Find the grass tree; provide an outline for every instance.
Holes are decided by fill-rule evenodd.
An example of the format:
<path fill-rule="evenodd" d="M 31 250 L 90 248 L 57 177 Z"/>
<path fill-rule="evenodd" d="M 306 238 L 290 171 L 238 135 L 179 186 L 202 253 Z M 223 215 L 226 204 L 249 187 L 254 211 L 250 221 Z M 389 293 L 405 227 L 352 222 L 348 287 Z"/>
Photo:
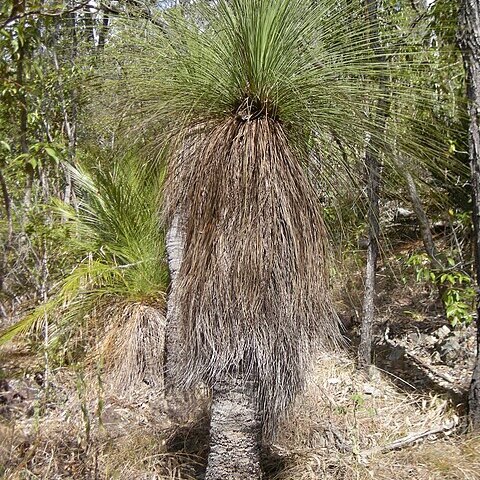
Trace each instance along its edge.
<path fill-rule="evenodd" d="M 163 389 L 163 346 L 166 305 L 165 293 L 168 285 L 168 268 L 163 258 L 164 241 L 157 212 L 159 185 L 158 181 L 145 181 L 127 156 L 123 160 L 93 168 L 69 168 L 74 181 L 78 202 L 78 210 L 63 202 L 58 202 L 57 209 L 69 233 L 68 245 L 63 246 L 68 253 L 78 259 L 78 264 L 52 289 L 48 302 L 39 306 L 3 333 L 0 342 L 4 342 L 16 335 L 27 333 L 42 340 L 49 355 L 59 361 L 84 361 L 96 367 L 101 364 L 105 374 L 104 387 L 118 394 L 124 394 L 145 382 Z"/>
<path fill-rule="evenodd" d="M 202 382 L 213 388 L 210 452 L 206 479 L 260 479 L 259 446 L 261 435 L 273 435 L 277 421 L 301 388 L 314 353 L 319 349 L 335 348 L 341 340 L 336 316 L 329 300 L 328 247 L 322 215 L 322 197 L 351 158 L 362 156 L 366 142 L 386 161 L 394 148 L 416 158 L 426 151 L 413 131 L 406 142 L 372 110 L 391 95 L 391 85 L 395 84 L 395 100 L 390 108 L 420 94 L 408 79 L 401 60 L 387 63 L 389 39 L 381 56 L 372 45 L 372 25 L 361 1 L 247 0 L 200 2 L 190 9 L 165 12 L 161 20 L 162 28 L 136 22 L 114 27 L 115 34 L 106 49 L 113 93 L 107 100 L 122 111 L 122 126 L 154 156 L 161 152 L 168 166 L 163 195 L 164 218 L 169 229 L 168 244 L 173 276 L 169 305 L 169 329 L 176 345 L 168 372 L 184 388 Z"/>

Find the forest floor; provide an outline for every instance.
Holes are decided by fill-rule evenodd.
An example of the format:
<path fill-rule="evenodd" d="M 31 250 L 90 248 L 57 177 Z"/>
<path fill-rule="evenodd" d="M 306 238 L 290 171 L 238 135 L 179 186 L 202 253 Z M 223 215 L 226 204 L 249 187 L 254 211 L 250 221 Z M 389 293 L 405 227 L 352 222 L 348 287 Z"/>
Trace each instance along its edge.
<path fill-rule="evenodd" d="M 319 355 L 305 391 L 297 400 L 280 426 L 277 438 L 264 447 L 263 469 L 268 480 L 361 479 L 391 480 L 480 479 L 480 437 L 465 433 L 464 419 L 466 394 L 473 364 L 474 326 L 452 329 L 447 324 L 434 292 L 410 278 L 399 280 L 401 274 L 390 266 L 396 262 L 392 259 L 379 268 L 380 281 L 375 339 L 375 364 L 369 376 L 356 370 L 354 362 L 359 299 L 339 294 L 339 308 L 350 338 L 349 346 L 341 353 Z M 156 389 L 144 384 L 121 397 L 111 391 L 100 375 L 77 368 L 45 369 L 45 358 L 31 355 L 26 345 L 15 343 L 0 349 L 0 476 L 6 479 L 203 479 L 208 449 L 208 395 L 203 391 L 166 398 Z M 349 292 L 361 292 L 361 288 L 349 288 Z"/>

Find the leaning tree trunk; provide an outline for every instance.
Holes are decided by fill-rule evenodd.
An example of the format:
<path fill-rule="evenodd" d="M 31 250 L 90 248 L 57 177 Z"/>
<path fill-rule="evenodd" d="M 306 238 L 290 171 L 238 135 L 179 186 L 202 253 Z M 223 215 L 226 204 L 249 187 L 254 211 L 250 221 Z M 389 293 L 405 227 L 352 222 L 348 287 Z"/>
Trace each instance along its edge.
<path fill-rule="evenodd" d="M 462 0 L 460 4 L 459 21 L 459 45 L 462 51 L 466 73 L 470 122 L 469 133 L 469 151 L 471 167 L 473 194 L 473 219 L 475 235 L 475 253 L 477 284 L 480 288 L 480 165 L 480 28 L 480 4 L 478 0 Z M 469 415 L 472 426 L 476 430 L 480 429 L 480 298 L 477 297 L 477 355 L 469 392 Z"/>
<path fill-rule="evenodd" d="M 231 377 L 218 383 L 213 389 L 213 395 L 211 415 L 210 440 L 211 449 L 208 459 L 208 466 L 205 480 L 258 480 L 262 478 L 260 466 L 260 454 L 261 418 L 255 398 L 255 390 L 253 382 L 237 377 Z"/>
<path fill-rule="evenodd" d="M 414 179 L 407 166 L 403 162 L 400 166 L 403 171 L 404 169 L 404 175 L 414 211 L 420 228 L 422 240 L 427 254 L 430 259 L 432 267 L 440 271 L 444 269 L 438 258 L 438 252 L 435 245 L 432 234 L 429 221 L 421 202 Z"/>

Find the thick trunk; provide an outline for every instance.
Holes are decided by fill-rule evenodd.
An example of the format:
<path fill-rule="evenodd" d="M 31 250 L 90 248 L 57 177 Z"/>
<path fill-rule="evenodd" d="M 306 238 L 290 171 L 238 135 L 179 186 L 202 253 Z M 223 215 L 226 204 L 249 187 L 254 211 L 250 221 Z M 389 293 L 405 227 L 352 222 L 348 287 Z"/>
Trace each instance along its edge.
<path fill-rule="evenodd" d="M 213 389 L 213 393 L 210 450 L 206 480 L 257 480 L 262 478 L 260 467 L 260 458 L 261 416 L 258 410 L 258 404 L 255 400 L 255 393 L 254 384 L 241 378 L 232 377 L 217 384 Z M 179 320 L 178 315 L 179 310 L 176 301 L 176 288 L 177 276 L 182 263 L 185 237 L 181 214 L 176 214 L 167 233 L 166 240 L 167 253 L 171 277 L 171 285 L 167 308 L 166 353 L 166 377 L 169 381 L 169 365 L 174 365 L 179 348 L 178 333 Z"/>
<path fill-rule="evenodd" d="M 459 45 L 462 51 L 467 79 L 467 90 L 469 105 L 470 126 L 469 131 L 469 150 L 471 166 L 473 194 L 473 219 L 475 234 L 475 252 L 477 285 L 480 290 L 480 161 L 480 3 L 476 0 L 462 0 L 460 4 L 459 27 Z M 469 392 L 469 415 L 472 426 L 476 430 L 480 429 L 480 298 L 477 296 L 477 356 Z"/>
<path fill-rule="evenodd" d="M 210 453 L 208 459 L 208 465 L 205 480 L 257 480 L 262 478 L 260 463 L 260 453 L 261 421 L 254 395 L 254 383 L 240 378 L 232 377 L 217 384 L 213 390 L 212 413 L 210 432 Z"/>

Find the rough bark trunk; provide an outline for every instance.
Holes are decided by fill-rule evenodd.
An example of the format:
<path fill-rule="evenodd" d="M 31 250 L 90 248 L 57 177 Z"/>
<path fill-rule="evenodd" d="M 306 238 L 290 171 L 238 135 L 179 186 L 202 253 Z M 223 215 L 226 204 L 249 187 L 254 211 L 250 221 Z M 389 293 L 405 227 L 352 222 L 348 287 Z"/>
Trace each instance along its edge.
<path fill-rule="evenodd" d="M 379 219 L 380 212 L 379 205 L 380 173 L 380 165 L 375 153 L 374 155 L 371 151 L 366 154 L 366 161 L 368 173 L 368 202 L 369 206 L 368 215 L 368 219 L 369 231 L 368 236 L 367 259 L 365 278 L 365 287 L 360 334 L 360 342 L 358 350 L 358 364 L 359 368 L 366 369 L 371 365 L 372 357 L 372 331 L 374 319 L 376 284 L 376 272 L 379 249 L 378 240 L 380 232 Z"/>
<path fill-rule="evenodd" d="M 22 43 L 19 47 L 17 65 L 16 79 L 19 89 L 19 101 L 20 105 L 19 120 L 19 129 L 20 151 L 24 154 L 28 154 L 29 150 L 27 136 L 28 123 L 27 100 L 24 88 L 24 69 L 25 47 Z M 33 184 L 34 170 L 30 163 L 25 164 L 26 179 L 24 197 L 24 204 L 28 209 L 31 205 L 31 197 Z"/>
<path fill-rule="evenodd" d="M 254 383 L 238 377 L 232 377 L 217 384 L 213 390 L 212 413 L 210 432 L 210 453 L 208 459 L 208 465 L 205 480 L 257 480 L 262 478 L 260 463 L 260 450 L 261 422 L 254 396 Z"/>
<path fill-rule="evenodd" d="M 469 131 L 469 150 L 471 166 L 473 198 L 473 219 L 475 235 L 475 257 L 478 295 L 480 295 L 480 160 L 480 4 L 478 0 L 462 0 L 460 4 L 459 19 L 459 45 L 462 51 L 466 73 L 470 122 Z M 469 416 L 472 427 L 476 430 L 480 430 L 480 297 L 477 296 L 477 355 L 469 392 Z"/>
<path fill-rule="evenodd" d="M 368 236 L 367 259 L 365 278 L 365 288 L 362 313 L 362 321 L 360 331 L 360 342 L 358 350 L 358 367 L 362 369 L 368 369 L 372 361 L 372 332 L 374 320 L 376 287 L 376 272 L 379 250 L 379 244 L 380 226 L 379 222 L 380 212 L 379 203 L 381 166 L 375 136 L 369 140 L 366 150 L 365 162 L 368 175 L 367 189 L 368 205 L 368 221 L 369 231 Z M 372 34 L 372 47 L 376 50 L 379 64 L 387 64 L 379 38 L 377 6 L 377 0 L 366 0 L 367 15 Z M 386 77 L 380 77 L 380 89 L 382 94 L 371 114 L 378 118 L 373 122 L 383 134 L 389 113 L 390 105 L 386 95 Z"/>

